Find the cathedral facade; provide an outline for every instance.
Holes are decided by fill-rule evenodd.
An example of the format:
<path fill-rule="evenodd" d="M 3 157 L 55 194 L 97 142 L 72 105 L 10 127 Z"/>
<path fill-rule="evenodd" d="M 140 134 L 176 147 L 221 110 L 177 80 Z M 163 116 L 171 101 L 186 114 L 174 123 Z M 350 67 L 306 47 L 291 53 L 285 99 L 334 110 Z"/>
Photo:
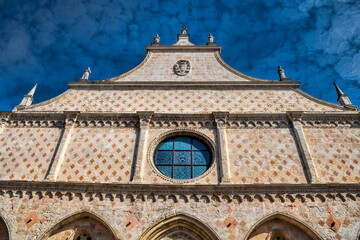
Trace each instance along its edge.
<path fill-rule="evenodd" d="M 206 45 L 193 45 L 184 27 L 173 45 L 161 45 L 159 35 L 155 36 L 153 43 L 146 48 L 147 54 L 142 63 L 129 72 L 110 79 L 89 81 L 90 67 L 77 82 L 68 82 L 69 90 L 48 101 L 32 105 L 35 87 L 12 112 L 0 112 L 0 239 L 57 240 L 109 240 L 113 239 L 170 240 L 206 240 L 233 239 L 253 240 L 360 239 L 360 113 L 337 85 L 340 105 L 329 103 L 315 98 L 299 90 L 300 83 L 286 77 L 283 69 L 279 67 L 279 81 L 263 80 L 245 75 L 228 66 L 220 57 L 221 48 L 210 34 Z"/>

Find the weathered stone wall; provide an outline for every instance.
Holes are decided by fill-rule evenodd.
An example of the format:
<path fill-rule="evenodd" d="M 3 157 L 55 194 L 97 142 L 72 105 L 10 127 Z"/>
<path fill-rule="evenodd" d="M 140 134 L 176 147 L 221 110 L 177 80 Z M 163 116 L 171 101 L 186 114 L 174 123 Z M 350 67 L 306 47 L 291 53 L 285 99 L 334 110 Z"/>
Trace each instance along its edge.
<path fill-rule="evenodd" d="M 230 184 L 263 184 L 286 183 L 294 184 L 309 183 L 308 177 L 309 173 L 305 164 L 313 164 L 318 183 L 360 183 L 360 131 L 355 122 L 348 126 L 310 126 L 308 120 L 299 131 L 306 136 L 301 140 L 296 137 L 291 122 L 285 117 L 262 118 L 250 117 L 229 117 L 224 124 L 226 143 L 219 142 L 217 128 L 213 118 L 208 115 L 203 117 L 169 118 L 156 117 L 150 120 L 148 126 L 147 143 L 139 146 L 139 120 L 135 117 L 116 120 L 98 118 L 94 120 L 83 117 L 74 122 L 72 127 L 64 126 L 64 120 L 59 119 L 57 125 L 40 127 L 26 125 L 19 127 L 10 126 L 4 128 L 0 140 L 0 180 L 22 180 L 41 181 L 45 179 L 65 182 L 128 183 L 132 181 L 132 177 L 142 171 L 143 175 L 138 183 L 154 184 L 165 183 L 179 183 L 160 174 L 153 162 L 153 154 L 160 141 L 174 135 L 190 135 L 204 139 L 213 152 L 214 163 L 206 174 L 195 179 L 181 182 L 185 184 L 217 184 L 222 181 L 221 168 L 228 165 L 230 172 Z M 144 158 L 140 170 L 134 167 L 140 160 L 137 154 L 140 147 L 144 150 Z M 220 157 L 220 146 L 228 151 L 227 156 Z M 309 153 L 305 159 L 305 150 Z M 30 120 L 26 124 L 35 122 Z"/>
<path fill-rule="evenodd" d="M 28 192 L 22 196 L 15 192 L 13 196 L 9 192 L 0 194 L 0 212 L 8 224 L 12 239 L 38 239 L 68 217 L 73 217 L 71 225 L 62 226 L 57 232 L 70 234 L 74 226 L 85 226 L 93 221 L 101 233 L 112 231 L 120 239 L 138 239 L 145 231 L 168 217 L 179 214 L 184 214 L 199 220 L 216 233 L 220 239 L 243 239 L 256 229 L 257 224 L 261 225 L 265 222 L 267 217 L 275 216 L 272 220 L 281 219 L 287 222 L 283 227 L 291 230 L 287 233 L 295 239 L 304 239 L 294 237 L 300 232 L 293 226 L 297 221 L 310 232 L 316 232 L 322 239 L 356 239 L 356 235 L 360 228 L 360 197 L 353 194 L 325 194 L 321 195 L 309 194 L 288 195 L 284 194 L 275 195 L 253 194 L 236 194 L 235 190 L 231 195 L 211 194 L 199 191 L 193 194 L 189 191 L 185 194 L 178 194 L 174 188 L 157 193 L 135 194 L 122 190 L 121 193 L 105 194 L 67 194 L 59 192 L 51 194 L 47 192 L 42 193 Z M 101 219 L 105 222 L 100 224 L 94 220 L 76 221 L 76 214 L 84 211 L 92 213 L 95 218 Z"/>
<path fill-rule="evenodd" d="M 326 183 L 333 182 L 349 182 L 360 183 L 360 128 L 305 128 L 304 130 L 306 137 L 315 165 L 316 165 L 318 174 L 322 182 Z"/>
<path fill-rule="evenodd" d="M 78 236 L 82 240 L 82 239 L 87 240 L 91 237 L 91 239 L 109 239 L 109 240 L 113 239 L 112 233 L 102 224 L 94 219 L 87 216 L 85 217 L 81 217 L 69 223 L 60 224 L 64 226 L 59 226 L 59 229 L 49 234 L 48 240 L 61 240 L 68 239 L 68 240 L 72 239 L 77 240 Z M 91 231 L 86 231 L 88 229 Z"/>
<path fill-rule="evenodd" d="M 56 148 L 60 136 L 61 128 L 6 128 L 0 136 L 0 180 L 29 180 L 34 181 L 43 180 L 48 169 Z"/>
<path fill-rule="evenodd" d="M 234 73 L 222 66 L 218 60 L 219 58 L 214 51 L 198 52 L 200 51 L 185 51 L 176 53 L 172 51 L 169 52 L 165 51 L 158 51 L 156 52 L 150 52 L 143 63 L 137 68 L 123 75 L 110 79 L 112 81 L 142 81 L 146 75 L 146 81 L 152 82 L 155 81 L 191 81 L 195 82 L 204 81 L 250 81 Z M 174 73 L 174 66 L 177 62 L 178 60 L 186 59 L 190 64 L 190 72 L 184 76 L 180 76 Z"/>
<path fill-rule="evenodd" d="M 302 183 L 306 183 L 304 172 L 292 132 L 289 128 L 280 128 L 270 129 L 228 129 L 227 131 L 229 154 L 232 183 L 241 184 L 252 184 L 287 183 L 297 184 Z"/>
<path fill-rule="evenodd" d="M 130 181 L 131 168 L 134 156 L 136 137 L 136 129 L 132 128 L 76 128 L 72 134 L 70 143 L 65 155 L 57 181 L 97 182 L 103 182 L 126 183 Z"/>
<path fill-rule="evenodd" d="M 272 238 L 269 239 L 278 239 L 274 235 L 280 235 L 277 237 L 283 237 L 283 239 L 288 239 L 284 237 L 290 237 L 290 239 L 312 240 L 312 238 L 306 234 L 307 233 L 303 231 L 297 227 L 288 222 L 276 219 L 277 220 L 271 220 L 265 223 L 258 226 L 251 235 L 249 239 L 250 240 L 266 240 L 270 238 L 269 237 L 270 233 Z"/>
<path fill-rule="evenodd" d="M 181 89 L 171 88 L 169 89 L 160 89 L 112 90 L 79 90 L 71 89 L 62 94 L 57 97 L 42 103 L 30 106 L 22 111 L 96 111 L 109 112 L 107 111 L 120 112 L 149 111 L 175 113 L 194 113 L 218 111 L 241 112 L 274 112 L 297 111 L 343 111 L 342 107 L 332 104 L 317 103 L 300 91 L 292 89 L 288 89 L 280 91 L 275 89 L 258 88 L 254 89 Z"/>

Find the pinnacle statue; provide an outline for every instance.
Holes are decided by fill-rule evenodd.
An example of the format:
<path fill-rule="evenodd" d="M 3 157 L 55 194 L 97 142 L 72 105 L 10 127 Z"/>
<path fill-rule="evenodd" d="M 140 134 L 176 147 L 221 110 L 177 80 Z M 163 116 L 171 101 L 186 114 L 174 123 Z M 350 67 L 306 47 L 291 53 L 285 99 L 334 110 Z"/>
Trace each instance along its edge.
<path fill-rule="evenodd" d="M 154 38 L 154 43 L 160 43 L 160 38 L 159 34 L 156 34 Z"/>
<path fill-rule="evenodd" d="M 91 73 L 91 70 L 89 66 L 84 72 L 81 78 L 82 79 L 88 80 Z"/>
<path fill-rule="evenodd" d="M 187 34 L 187 29 L 184 25 L 181 29 L 181 34 Z"/>
<path fill-rule="evenodd" d="M 280 80 L 283 79 L 287 78 L 286 77 L 284 69 L 280 66 L 278 66 L 278 72 Z"/>

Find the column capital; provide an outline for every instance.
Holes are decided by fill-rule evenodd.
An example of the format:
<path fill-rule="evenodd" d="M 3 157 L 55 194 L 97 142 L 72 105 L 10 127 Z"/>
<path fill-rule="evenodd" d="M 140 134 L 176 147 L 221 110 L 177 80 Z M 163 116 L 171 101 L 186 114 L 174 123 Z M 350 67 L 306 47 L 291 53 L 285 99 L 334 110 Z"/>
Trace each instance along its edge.
<path fill-rule="evenodd" d="M 293 122 L 300 122 L 302 121 L 303 111 L 290 111 L 286 112 L 286 115 L 289 120 Z"/>
<path fill-rule="evenodd" d="M 69 127 L 73 126 L 75 122 L 76 122 L 78 117 L 80 113 L 79 111 L 68 111 L 64 113 L 65 115 L 65 127 Z"/>
<path fill-rule="evenodd" d="M 217 127 L 220 128 L 225 128 L 227 120 L 229 113 L 230 112 L 220 111 L 215 111 L 217 112 L 212 112 L 213 117 L 214 115 L 214 120 L 216 124 Z"/>
<path fill-rule="evenodd" d="M 138 111 L 136 112 L 139 118 L 140 128 L 148 128 L 150 123 L 150 121 L 154 113 L 153 111 Z"/>

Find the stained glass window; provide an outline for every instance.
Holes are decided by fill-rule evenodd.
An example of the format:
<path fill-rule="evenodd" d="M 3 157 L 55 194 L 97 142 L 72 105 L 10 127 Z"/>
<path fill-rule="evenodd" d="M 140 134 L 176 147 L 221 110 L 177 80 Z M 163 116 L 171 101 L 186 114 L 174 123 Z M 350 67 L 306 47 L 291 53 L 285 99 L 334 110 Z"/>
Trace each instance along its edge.
<path fill-rule="evenodd" d="M 211 152 L 205 143 L 197 139 L 190 137 L 181 136 L 167 139 L 160 143 L 155 152 L 154 159 L 155 157 L 155 164 L 160 172 L 165 175 L 172 178 L 177 179 L 189 179 L 197 177 L 204 173 L 207 169 L 208 170 L 212 162 L 212 157 Z"/>

